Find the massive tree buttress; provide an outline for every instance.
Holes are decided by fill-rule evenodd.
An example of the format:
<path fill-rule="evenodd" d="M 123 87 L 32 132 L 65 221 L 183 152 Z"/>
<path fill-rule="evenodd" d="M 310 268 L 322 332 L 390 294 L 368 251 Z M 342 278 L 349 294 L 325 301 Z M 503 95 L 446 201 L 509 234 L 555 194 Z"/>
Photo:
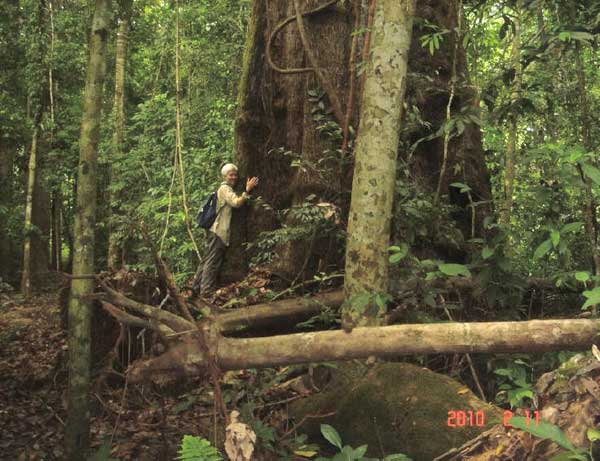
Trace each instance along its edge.
<path fill-rule="evenodd" d="M 366 26 L 367 6 L 359 2 L 311 1 L 302 2 L 254 0 L 248 32 L 242 77 L 240 82 L 236 128 L 236 154 L 243 176 L 260 175 L 261 185 L 256 194 L 262 196 L 277 211 L 302 202 L 311 194 L 340 206 L 346 215 L 349 207 L 353 165 L 351 160 L 332 182 L 303 169 L 290 167 L 290 157 L 280 153 L 288 152 L 308 163 L 314 163 L 341 146 L 318 133 L 314 113 L 324 106 L 328 120 L 342 125 L 338 114 L 346 112 L 350 84 L 352 32 L 356 23 Z M 408 146 L 429 135 L 444 123 L 449 93 L 453 54 L 457 57 L 456 70 L 459 82 L 452 104 L 455 111 L 472 104 L 473 94 L 467 87 L 466 56 L 461 44 L 454 54 L 454 37 L 450 33 L 433 56 L 421 46 L 419 37 L 428 31 L 420 27 L 424 19 L 445 29 L 454 30 L 458 19 L 458 1 L 429 0 L 418 2 L 409 59 L 406 102 L 419 109 L 422 116 L 433 128 L 418 127 L 403 133 L 399 156 L 408 161 Z M 448 147 L 446 173 L 439 181 L 444 149 L 442 136 L 422 141 L 410 157 L 411 176 L 423 187 L 434 192 L 440 182 L 443 194 L 465 211 L 455 216 L 456 224 L 468 238 L 471 228 L 471 216 L 466 197 L 448 186 L 455 181 L 466 182 L 472 189 L 473 201 L 490 200 L 490 186 L 484 162 L 479 127 L 468 124 L 462 135 L 451 140 Z M 225 271 L 233 276 L 242 274 L 245 258 L 241 243 L 255 239 L 261 231 L 274 229 L 278 224 L 272 211 L 257 207 L 234 219 L 236 229 Z M 301 243 L 281 254 L 279 266 L 284 273 L 292 274 L 300 263 L 298 259 L 308 248 Z M 359 36 L 355 59 L 360 65 L 366 40 L 364 34 Z M 480 207 L 475 220 L 476 231 L 480 236 L 485 209 Z M 351 118 L 352 126 L 357 129 L 360 93 Z M 363 76 L 357 74 L 358 91 Z"/>

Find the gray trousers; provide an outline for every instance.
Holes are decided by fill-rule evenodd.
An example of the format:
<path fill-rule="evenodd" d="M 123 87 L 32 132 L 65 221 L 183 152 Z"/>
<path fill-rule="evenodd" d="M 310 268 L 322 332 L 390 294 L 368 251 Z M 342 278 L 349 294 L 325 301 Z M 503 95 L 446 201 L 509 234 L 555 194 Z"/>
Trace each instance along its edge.
<path fill-rule="evenodd" d="M 207 243 L 204 256 L 198 267 L 193 284 L 193 291 L 204 297 L 212 295 L 216 289 L 217 277 L 223 261 L 226 248 L 227 248 L 220 238 L 213 232 L 207 230 Z"/>

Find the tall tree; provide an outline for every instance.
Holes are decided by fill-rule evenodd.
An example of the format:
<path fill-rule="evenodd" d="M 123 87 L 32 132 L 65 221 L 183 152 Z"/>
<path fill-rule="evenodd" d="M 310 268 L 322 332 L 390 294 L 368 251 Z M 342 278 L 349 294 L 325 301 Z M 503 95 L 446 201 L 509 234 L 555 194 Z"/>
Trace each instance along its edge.
<path fill-rule="evenodd" d="M 303 40 L 293 2 L 267 2 L 258 0 L 254 4 L 248 31 L 236 121 L 236 154 L 242 175 L 259 175 L 262 183 L 256 193 L 271 205 L 271 209 L 258 207 L 241 211 L 232 220 L 236 227 L 225 268 L 233 276 L 241 273 L 245 258 L 242 242 L 255 240 L 262 231 L 275 229 L 280 225 L 275 211 L 302 205 L 308 197 L 315 195 L 339 206 L 344 217 L 349 207 L 354 144 L 350 142 L 347 155 L 336 155 L 344 139 L 324 136 L 324 128 L 338 126 L 341 134 L 345 118 L 338 124 L 330 94 L 347 111 L 350 99 L 346 89 L 350 88 L 352 30 L 357 14 L 362 14 L 361 25 L 369 15 L 364 9 L 349 7 L 347 3 L 309 1 L 299 6 L 304 28 Z M 439 89 L 448 87 L 454 40 L 446 40 L 433 56 L 421 47 L 417 38 L 429 30 L 424 24 L 434 24 L 441 29 L 455 30 L 458 22 L 456 1 L 429 0 L 418 3 L 416 15 L 425 20 L 415 24 L 410 52 L 407 86 L 407 104 L 426 122 L 418 126 L 413 122 L 402 134 L 403 147 L 423 138 L 412 156 L 403 153 L 403 160 L 409 163 L 410 177 L 427 191 L 434 191 L 438 185 L 438 173 L 444 157 L 442 138 L 429 136 L 443 124 L 448 100 Z M 452 136 L 447 149 L 447 171 L 440 186 L 441 195 L 462 210 L 452 218 L 465 235 L 470 235 L 473 226 L 480 237 L 484 218 L 489 212 L 490 186 L 485 164 L 479 127 L 466 121 L 462 136 Z M 292 268 L 278 267 L 283 275 L 293 275 L 312 248 L 301 241 L 282 257 Z M 472 209 L 463 194 L 452 194 L 450 184 L 457 181 L 467 183 L 471 187 L 473 201 L 482 203 L 472 227 Z M 473 90 L 466 85 L 457 85 L 452 104 L 454 113 L 467 106 L 472 106 Z M 456 70 L 460 82 L 467 82 L 465 49 L 458 43 Z M 328 247 L 315 247 L 313 256 L 339 265 L 344 253 L 324 256 Z M 354 50 L 358 56 L 363 55 L 368 39 L 362 35 Z M 323 84 L 314 67 L 318 67 L 330 85 Z M 465 252 L 454 252 L 453 258 L 465 258 Z M 354 121 L 361 109 L 357 97 Z M 329 171 L 315 172 L 315 163 Z M 316 66 L 306 51 L 306 47 L 312 51 Z M 448 256 L 449 250 L 443 247 L 439 253 Z M 336 241 L 330 248 L 340 248 Z"/>
<path fill-rule="evenodd" d="M 29 85 L 29 91 L 28 96 L 33 117 L 32 123 L 33 127 L 29 152 L 24 227 L 23 260 L 21 282 L 21 291 L 27 298 L 32 294 L 32 247 L 33 235 L 36 230 L 33 224 L 33 214 L 36 184 L 40 183 L 38 168 L 38 147 L 40 131 L 44 108 L 42 90 L 45 81 L 44 62 L 45 58 L 44 13 L 42 1 L 34 4 L 29 17 L 32 27 L 31 44 L 28 49 Z"/>
<path fill-rule="evenodd" d="M 374 19 L 371 50 L 366 76 L 357 141 L 348 230 L 345 270 L 345 290 L 347 300 L 343 314 L 344 320 L 352 325 L 363 324 L 367 325 L 380 323 L 381 317 L 372 313 L 379 310 L 373 299 L 374 311 L 370 312 L 371 302 L 361 303 L 362 309 L 357 309 L 353 299 L 365 293 L 388 293 L 388 264 L 387 257 L 389 245 L 400 127 L 406 84 L 407 63 L 411 41 L 415 2 L 411 0 L 398 1 L 384 0 L 377 3 Z"/>
<path fill-rule="evenodd" d="M 94 235 L 96 219 L 97 179 L 97 157 L 103 90 L 106 68 L 107 43 L 109 32 L 111 5 L 111 0 L 96 0 L 89 42 L 89 52 L 80 138 L 80 155 L 78 175 L 74 233 L 73 275 L 76 276 L 94 273 Z M 89 446 L 89 407 L 88 396 L 90 380 L 90 327 L 92 303 L 87 297 L 95 289 L 93 280 L 82 278 L 72 280 L 69 302 L 69 365 L 68 410 L 67 424 L 65 432 L 67 459 L 72 460 L 86 460 Z"/>
<path fill-rule="evenodd" d="M 592 266 L 594 275 L 600 275 L 600 255 L 598 249 L 598 234 L 597 205 L 592 186 L 592 182 L 584 173 L 582 166 L 578 162 L 577 167 L 584 186 L 586 203 L 584 211 L 586 232 L 590 247 L 592 259 Z M 581 137 L 585 148 L 587 152 L 594 152 L 593 140 L 591 134 L 591 121 L 589 109 L 588 92 L 586 81 L 585 71 L 581 54 L 581 43 L 575 42 L 575 49 L 577 84 L 578 92 L 580 96 L 580 102 L 581 112 L 580 116 L 581 124 Z"/>
<path fill-rule="evenodd" d="M 117 31 L 115 58 L 115 79 L 113 109 L 113 117 L 114 127 L 112 143 L 113 159 L 109 164 L 109 191 L 110 185 L 114 183 L 116 173 L 114 168 L 110 164 L 120 158 L 123 154 L 125 125 L 125 116 L 124 109 L 127 54 L 129 27 L 131 12 L 131 6 L 132 0 L 122 0 L 120 6 L 119 24 Z M 113 204 L 115 198 L 111 192 L 110 196 L 108 250 L 107 263 L 109 270 L 119 269 L 119 244 L 118 233 L 116 227 L 118 208 Z"/>
<path fill-rule="evenodd" d="M 521 97 L 522 78 L 521 51 L 521 32 L 522 24 L 523 4 L 522 0 L 517 0 L 515 8 L 515 12 L 513 34 L 511 50 L 511 65 L 513 72 L 514 78 L 511 91 L 511 108 L 508 119 L 508 138 L 505 159 L 504 192 L 504 200 L 501 206 L 500 217 L 500 222 L 507 226 L 510 224 L 510 220 L 513 203 L 513 195 L 514 189 L 517 140 L 518 117 L 517 106 L 518 102 Z"/>

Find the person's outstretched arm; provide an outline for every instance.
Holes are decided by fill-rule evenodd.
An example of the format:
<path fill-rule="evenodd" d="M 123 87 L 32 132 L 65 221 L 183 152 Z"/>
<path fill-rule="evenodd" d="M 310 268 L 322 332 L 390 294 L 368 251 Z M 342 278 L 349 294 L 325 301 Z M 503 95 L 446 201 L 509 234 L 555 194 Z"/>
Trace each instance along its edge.
<path fill-rule="evenodd" d="M 232 207 L 237 208 L 241 207 L 245 203 L 249 196 L 249 192 L 258 184 L 258 177 L 248 178 L 246 185 L 246 189 L 240 196 L 236 195 L 232 188 L 230 186 L 224 187 L 222 191 L 223 195 L 222 197 L 226 203 Z"/>

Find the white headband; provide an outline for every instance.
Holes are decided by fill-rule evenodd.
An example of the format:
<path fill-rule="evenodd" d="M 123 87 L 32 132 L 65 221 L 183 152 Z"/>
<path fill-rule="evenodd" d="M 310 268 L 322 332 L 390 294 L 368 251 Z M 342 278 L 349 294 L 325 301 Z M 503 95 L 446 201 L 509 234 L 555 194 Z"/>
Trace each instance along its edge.
<path fill-rule="evenodd" d="M 221 175 L 223 176 L 227 175 L 230 171 L 238 171 L 238 170 L 237 166 L 231 163 L 228 163 L 223 166 L 221 170 Z"/>

